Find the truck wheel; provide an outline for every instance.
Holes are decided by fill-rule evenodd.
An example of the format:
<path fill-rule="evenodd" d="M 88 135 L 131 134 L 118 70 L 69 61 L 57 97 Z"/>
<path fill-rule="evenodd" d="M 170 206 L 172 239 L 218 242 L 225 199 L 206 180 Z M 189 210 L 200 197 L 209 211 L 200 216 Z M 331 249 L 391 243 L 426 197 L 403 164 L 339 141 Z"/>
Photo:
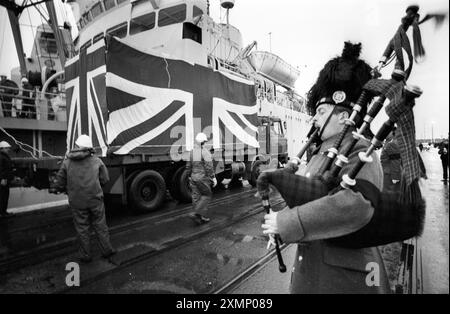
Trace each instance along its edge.
<path fill-rule="evenodd" d="M 129 196 L 133 209 L 139 212 L 151 212 L 156 210 L 160 207 L 163 202 L 165 198 L 166 190 L 166 186 L 165 182 L 163 178 L 158 172 L 151 170 L 147 170 L 140 173 L 133 179 L 129 189 Z"/>
<path fill-rule="evenodd" d="M 189 180 L 189 175 L 183 166 L 183 170 L 180 175 L 178 179 L 179 191 L 179 200 L 187 203 L 192 202 L 192 194 L 190 185 Z"/>
<path fill-rule="evenodd" d="M 261 167 L 264 163 L 263 161 L 259 160 L 257 160 L 254 164 L 251 171 L 249 182 L 254 188 L 255 186 L 256 188 L 257 180 L 261 172 Z"/>

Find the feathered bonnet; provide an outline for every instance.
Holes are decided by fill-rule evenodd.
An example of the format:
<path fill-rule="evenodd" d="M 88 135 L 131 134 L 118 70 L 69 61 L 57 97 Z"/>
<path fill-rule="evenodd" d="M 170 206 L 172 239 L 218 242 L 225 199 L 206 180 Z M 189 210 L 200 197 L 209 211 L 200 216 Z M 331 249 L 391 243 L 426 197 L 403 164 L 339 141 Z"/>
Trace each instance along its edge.
<path fill-rule="evenodd" d="M 314 115 L 318 105 L 325 103 L 352 108 L 354 103 L 357 101 L 362 91 L 363 86 L 371 79 L 371 72 L 372 68 L 365 62 L 359 59 L 361 48 L 361 43 L 353 44 L 350 42 L 346 42 L 341 56 L 331 59 L 320 72 L 317 81 L 310 90 L 308 94 L 307 107 L 309 114 Z"/>

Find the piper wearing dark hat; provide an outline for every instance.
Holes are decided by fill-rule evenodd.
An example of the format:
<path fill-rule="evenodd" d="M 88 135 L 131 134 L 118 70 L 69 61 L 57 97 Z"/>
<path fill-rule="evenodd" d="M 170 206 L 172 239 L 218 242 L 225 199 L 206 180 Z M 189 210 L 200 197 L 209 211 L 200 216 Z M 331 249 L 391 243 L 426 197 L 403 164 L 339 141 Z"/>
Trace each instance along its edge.
<path fill-rule="evenodd" d="M 291 279 L 291 293 L 388 293 L 390 288 L 382 258 L 377 248 L 350 249 L 335 245 L 329 240 L 350 234 L 360 229 L 370 221 L 374 213 L 373 204 L 360 193 L 352 190 L 343 190 L 303 205 L 285 209 L 279 212 L 266 215 L 263 227 L 265 234 L 279 234 L 284 243 L 299 243 Z M 332 147 L 349 117 L 353 105 L 361 94 L 363 86 L 371 77 L 371 67 L 360 59 L 361 44 L 353 44 L 346 42 L 342 55 L 329 61 L 321 71 L 316 83 L 310 90 L 307 105 L 311 113 L 315 114 L 313 120 L 315 127 L 320 129 L 321 145 L 304 170 L 299 174 L 308 177 L 315 177 L 326 158 L 328 149 Z M 357 178 L 366 182 L 376 193 L 382 190 L 383 174 L 379 159 L 373 154 L 373 162 L 365 166 L 359 173 Z M 342 168 L 339 177 L 348 172 L 358 161 L 358 153 L 367 150 L 368 143 L 360 140 L 348 156 L 349 162 Z M 352 135 L 349 131 L 343 140 L 342 146 L 348 145 L 352 140 Z"/>

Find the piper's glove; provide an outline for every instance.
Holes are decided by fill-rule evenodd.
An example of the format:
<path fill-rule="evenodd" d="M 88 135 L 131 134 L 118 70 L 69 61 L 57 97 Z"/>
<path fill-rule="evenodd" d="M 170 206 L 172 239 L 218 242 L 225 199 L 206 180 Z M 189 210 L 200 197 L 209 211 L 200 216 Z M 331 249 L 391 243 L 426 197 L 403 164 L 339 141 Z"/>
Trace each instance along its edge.
<path fill-rule="evenodd" d="M 217 186 L 217 179 L 214 177 L 212 180 L 212 184 L 213 188 Z"/>

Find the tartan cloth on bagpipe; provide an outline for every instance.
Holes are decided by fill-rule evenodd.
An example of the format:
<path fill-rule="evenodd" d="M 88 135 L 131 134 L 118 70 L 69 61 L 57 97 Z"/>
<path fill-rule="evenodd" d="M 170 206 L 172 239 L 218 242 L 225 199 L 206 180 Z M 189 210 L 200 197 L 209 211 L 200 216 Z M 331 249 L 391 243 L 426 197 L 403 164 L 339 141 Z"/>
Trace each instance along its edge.
<path fill-rule="evenodd" d="M 376 95 L 384 95 L 391 101 L 385 110 L 390 119 L 397 124 L 396 138 L 398 142 L 403 167 L 404 183 L 408 187 L 415 181 L 420 178 L 421 173 L 420 164 L 416 148 L 415 147 L 415 126 L 413 110 L 414 102 L 406 103 L 404 95 L 405 82 L 396 82 L 392 80 L 372 79 L 363 87 Z"/>
<path fill-rule="evenodd" d="M 420 236 L 423 232 L 425 216 L 425 202 L 422 198 L 417 202 L 406 202 L 399 199 L 398 193 L 388 192 L 380 192 L 371 182 L 356 179 L 357 183 L 353 190 L 362 194 L 365 198 L 369 200 L 374 208 L 374 212 L 372 217 L 368 224 L 355 232 L 341 237 L 327 240 L 328 242 L 341 247 L 357 249 L 385 245 L 391 243 L 403 241 L 415 237 Z"/>
<path fill-rule="evenodd" d="M 395 53 L 396 61 L 395 68 L 406 72 L 408 78 L 412 70 L 413 62 L 413 55 L 411 47 L 410 41 L 402 25 L 401 25 L 390 42 L 383 54 L 388 59 L 394 51 Z M 405 64 L 403 56 L 403 49 L 404 49 L 408 57 L 409 64 L 407 69 L 405 71 Z"/>

